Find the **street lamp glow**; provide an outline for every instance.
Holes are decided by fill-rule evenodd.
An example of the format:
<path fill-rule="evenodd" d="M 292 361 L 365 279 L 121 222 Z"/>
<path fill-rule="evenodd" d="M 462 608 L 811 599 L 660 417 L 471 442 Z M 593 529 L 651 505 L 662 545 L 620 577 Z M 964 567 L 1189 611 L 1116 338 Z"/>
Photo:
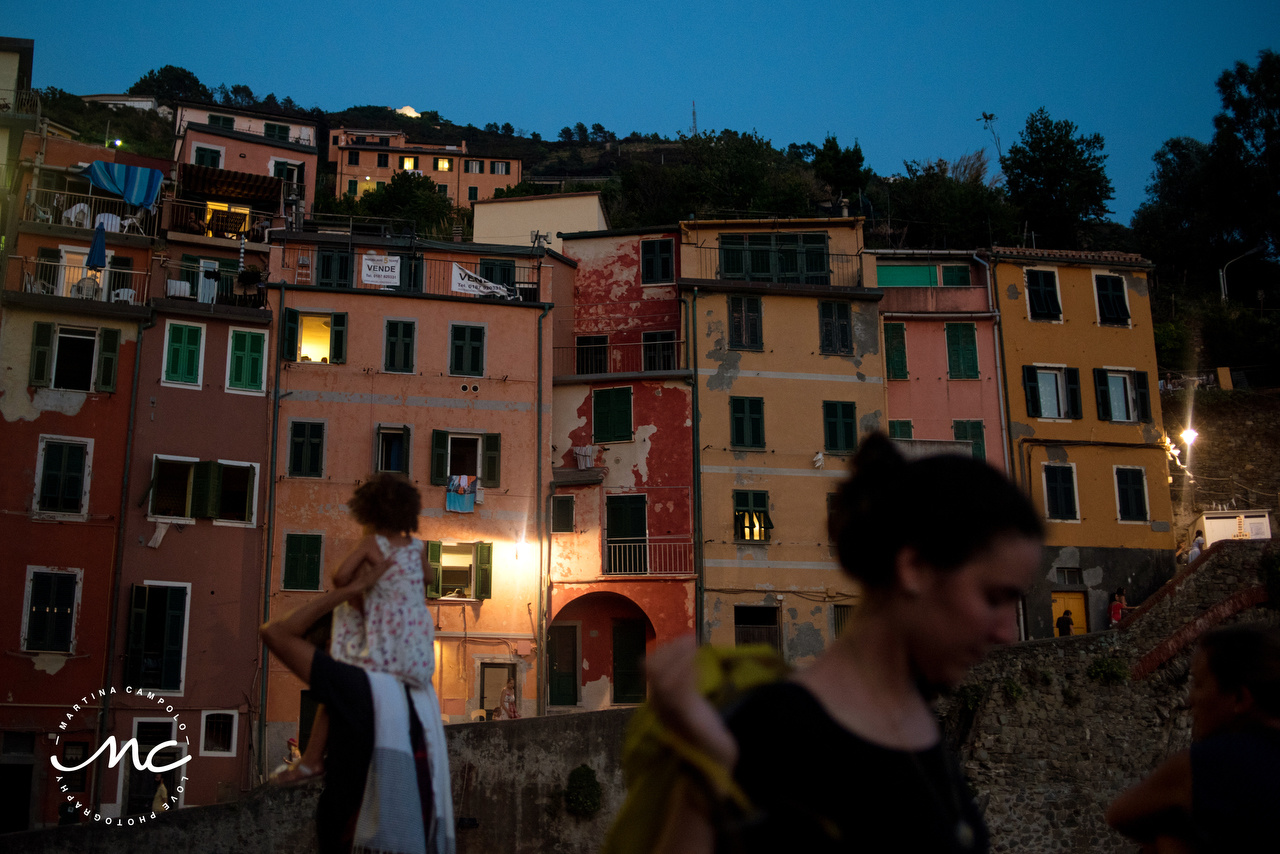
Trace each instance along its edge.
<path fill-rule="evenodd" d="M 1180 434 L 1180 439 L 1188 446 L 1194 442 L 1198 436 L 1198 432 L 1189 427 Z"/>

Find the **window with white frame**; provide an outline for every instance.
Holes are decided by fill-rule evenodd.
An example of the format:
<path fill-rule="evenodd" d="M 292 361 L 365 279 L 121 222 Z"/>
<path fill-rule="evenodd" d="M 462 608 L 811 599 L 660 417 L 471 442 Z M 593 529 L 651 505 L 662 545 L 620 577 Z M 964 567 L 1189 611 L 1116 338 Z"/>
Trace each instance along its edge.
<path fill-rule="evenodd" d="M 23 607 L 25 615 L 22 638 L 22 650 L 34 652 L 56 652 L 71 653 L 75 651 L 74 635 L 76 612 L 80 594 L 81 570 L 49 567 L 28 566 Z"/>
<path fill-rule="evenodd" d="M 264 393 L 265 360 L 267 343 L 267 333 L 262 331 L 232 328 L 229 333 L 226 388 L 228 392 L 235 393 L 260 394 Z"/>
<path fill-rule="evenodd" d="M 406 424 L 378 424 L 375 436 L 375 471 L 384 472 L 399 472 L 407 475 L 410 470 L 411 427 Z"/>
<path fill-rule="evenodd" d="M 1126 326 L 1130 325 L 1130 315 L 1127 298 L 1127 290 L 1122 276 L 1095 274 L 1095 291 L 1100 325 Z"/>
<path fill-rule="evenodd" d="M 490 174 L 499 175 L 507 175 L 511 174 L 511 165 L 509 161 L 500 161 L 496 160 L 490 162 Z"/>
<path fill-rule="evenodd" d="M 1045 513 L 1048 520 L 1065 521 L 1079 520 L 1074 464 L 1045 463 L 1042 470 L 1045 499 Z"/>
<path fill-rule="evenodd" d="M 29 384 L 33 387 L 46 387 L 61 390 L 115 392 L 121 336 L 120 329 L 73 326 L 37 321 L 32 326 L 32 342 L 29 366 Z"/>
<path fill-rule="evenodd" d="M 166 325 L 166 348 L 162 384 L 174 386 L 200 387 L 202 383 L 202 374 L 205 325 L 195 323 L 181 323 L 169 320 Z"/>
<path fill-rule="evenodd" d="M 446 485 L 455 477 L 479 478 L 479 486 L 487 488 L 500 486 L 501 446 L 501 433 L 476 434 L 454 433 L 444 430 L 432 430 L 432 441 L 431 484 L 436 485 Z"/>
<path fill-rule="evenodd" d="M 1115 479 L 1118 520 L 1124 522 L 1146 522 L 1150 519 L 1145 482 L 1145 469 L 1140 467 L 1115 466 Z"/>
<path fill-rule="evenodd" d="M 33 507 L 37 513 L 76 517 L 82 519 L 87 517 L 94 439 L 53 435 L 41 435 L 39 441 Z"/>
<path fill-rule="evenodd" d="M 464 172 L 470 174 L 484 174 L 484 160 L 468 159 L 464 161 Z"/>
<path fill-rule="evenodd" d="M 238 738 L 237 715 L 236 710 L 218 710 L 214 711 L 201 711 L 201 723 L 200 756 L 213 756 L 232 757 L 236 755 Z"/>
<path fill-rule="evenodd" d="M 1052 419 L 1077 419 L 1082 417 L 1079 376 L 1079 369 L 1062 366 L 1038 365 L 1025 365 L 1023 369 L 1024 396 L 1029 417 Z"/>
<path fill-rule="evenodd" d="M 256 522 L 258 463 L 203 460 L 193 458 L 156 455 L 153 459 L 150 516 L 157 518 L 187 520 L 205 518 L 221 522 L 252 524 Z"/>
<path fill-rule="evenodd" d="M 482 600 L 492 598 L 493 544 L 485 542 L 447 544 L 440 541 L 431 541 L 427 543 L 428 561 L 432 568 L 431 581 L 427 592 L 428 598 L 449 599 L 469 599 Z"/>
<path fill-rule="evenodd" d="M 348 316 L 346 312 L 338 313 L 300 312 L 294 309 L 283 309 L 283 339 L 282 360 L 329 364 L 341 364 L 346 362 L 347 322 Z"/>
<path fill-rule="evenodd" d="M 1114 368 L 1094 368 L 1095 395 L 1099 420 L 1117 422 L 1152 421 L 1148 376 L 1146 372 Z"/>
<path fill-rule="evenodd" d="M 130 615 L 126 645 L 125 684 L 137 688 L 153 688 L 176 692 L 183 690 L 190 585 L 161 582 L 134 584 L 130 593 Z"/>
<path fill-rule="evenodd" d="M 1062 314 L 1056 272 L 1052 270 L 1029 269 L 1024 272 L 1028 303 L 1029 319 L 1034 320 L 1062 321 Z"/>
<path fill-rule="evenodd" d="M 225 155 L 225 148 L 221 146 L 214 146 L 206 144 L 198 144 L 193 146 L 191 162 L 195 165 L 204 166 L 212 168 L 221 168 L 223 159 Z"/>

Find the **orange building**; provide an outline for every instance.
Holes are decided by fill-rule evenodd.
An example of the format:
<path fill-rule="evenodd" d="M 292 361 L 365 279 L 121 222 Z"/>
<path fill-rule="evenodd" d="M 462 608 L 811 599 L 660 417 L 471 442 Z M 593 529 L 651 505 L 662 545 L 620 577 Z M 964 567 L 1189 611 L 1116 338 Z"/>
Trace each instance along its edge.
<path fill-rule="evenodd" d="M 468 152 L 465 140 L 459 145 L 433 145 L 409 143 L 403 131 L 346 129 L 338 128 L 331 137 L 332 156 L 337 165 L 336 193 L 357 197 L 390 181 L 392 176 L 403 171 L 430 177 L 457 207 L 492 198 L 496 190 L 519 184 L 522 179 L 522 161 L 517 158 L 484 156 Z"/>

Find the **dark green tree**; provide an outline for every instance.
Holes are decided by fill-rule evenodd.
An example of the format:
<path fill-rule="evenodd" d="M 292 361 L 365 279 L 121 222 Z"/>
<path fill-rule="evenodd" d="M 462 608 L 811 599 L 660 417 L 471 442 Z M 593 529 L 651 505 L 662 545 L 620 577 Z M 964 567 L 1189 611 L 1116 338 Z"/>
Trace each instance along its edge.
<path fill-rule="evenodd" d="M 830 188 L 834 198 L 854 197 L 865 188 L 871 175 L 871 170 L 864 168 L 864 157 L 857 140 L 851 148 L 841 148 L 836 136 L 827 136 L 822 147 L 815 150 L 812 156 L 812 164 L 815 177 Z"/>
<path fill-rule="evenodd" d="M 499 133 L 499 124 L 496 122 L 490 122 L 485 124 L 483 129 L 487 132 L 494 133 Z"/>
<path fill-rule="evenodd" d="M 574 127 L 574 134 L 577 141 L 581 143 L 587 143 L 590 139 L 589 131 L 584 122 L 577 122 Z"/>
<path fill-rule="evenodd" d="M 1216 83 L 1224 108 L 1214 119 L 1215 132 L 1213 140 L 1214 155 L 1235 196 L 1233 201 L 1238 214 L 1234 229 L 1237 246 L 1263 246 L 1272 259 L 1280 254 L 1280 55 L 1271 50 L 1262 50 L 1256 68 L 1240 61 L 1220 76 Z"/>
<path fill-rule="evenodd" d="M 207 102 L 211 100 L 210 90 L 202 84 L 194 73 L 184 68 L 165 64 L 162 68 L 149 71 L 145 74 L 128 89 L 128 94 L 151 96 L 162 102 L 187 101 Z"/>
<path fill-rule="evenodd" d="M 567 126 L 562 128 L 557 138 L 562 142 L 574 142 L 574 130 Z"/>
<path fill-rule="evenodd" d="M 501 125 L 500 132 L 502 135 L 509 136 L 515 136 L 515 130 L 513 126 L 510 122 L 506 122 Z"/>
<path fill-rule="evenodd" d="M 450 220 L 454 209 L 447 197 L 438 192 L 437 185 L 429 177 L 416 175 L 409 172 L 398 172 L 382 187 L 365 193 L 356 203 L 355 213 L 368 216 L 413 220 L 416 233 L 442 234 Z"/>
<path fill-rule="evenodd" d="M 866 227 L 868 245 L 877 248 L 938 249 L 965 250 L 1010 242 L 1017 233 L 1017 212 L 1008 201 L 1002 190 L 987 179 L 985 154 L 975 151 L 952 162 L 940 159 L 930 162 L 913 161 L 904 163 L 904 173 L 887 178 L 872 178 L 865 193 L 863 213 L 869 217 Z"/>
<path fill-rule="evenodd" d="M 1114 196 L 1113 187 L 1105 171 L 1104 139 L 1100 134 L 1078 134 L 1076 125 L 1068 120 L 1054 121 L 1043 107 L 1028 116 L 1026 125 L 1001 161 L 1010 199 L 1018 209 L 1028 229 L 1036 233 L 1035 244 L 1041 248 L 1074 248 L 1080 245 L 1086 224 L 1100 222 L 1110 211 L 1106 205 Z"/>

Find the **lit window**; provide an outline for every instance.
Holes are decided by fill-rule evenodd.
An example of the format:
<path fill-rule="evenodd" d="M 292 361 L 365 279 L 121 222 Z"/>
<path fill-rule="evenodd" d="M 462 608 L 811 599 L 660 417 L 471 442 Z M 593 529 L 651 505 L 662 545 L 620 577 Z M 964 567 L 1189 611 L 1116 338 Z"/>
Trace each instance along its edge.
<path fill-rule="evenodd" d="M 489 600 L 492 594 L 493 558 L 493 544 L 483 542 L 446 545 L 437 541 L 428 542 L 428 559 L 434 571 L 432 582 L 427 591 L 428 598 Z"/>
<path fill-rule="evenodd" d="M 446 158 L 440 157 L 435 159 L 435 171 L 440 172 L 448 172 L 453 170 L 453 158 Z"/>
<path fill-rule="evenodd" d="M 736 540 L 747 542 L 764 542 L 770 539 L 770 532 L 773 527 L 768 510 L 768 491 L 733 491 L 734 535 Z"/>

